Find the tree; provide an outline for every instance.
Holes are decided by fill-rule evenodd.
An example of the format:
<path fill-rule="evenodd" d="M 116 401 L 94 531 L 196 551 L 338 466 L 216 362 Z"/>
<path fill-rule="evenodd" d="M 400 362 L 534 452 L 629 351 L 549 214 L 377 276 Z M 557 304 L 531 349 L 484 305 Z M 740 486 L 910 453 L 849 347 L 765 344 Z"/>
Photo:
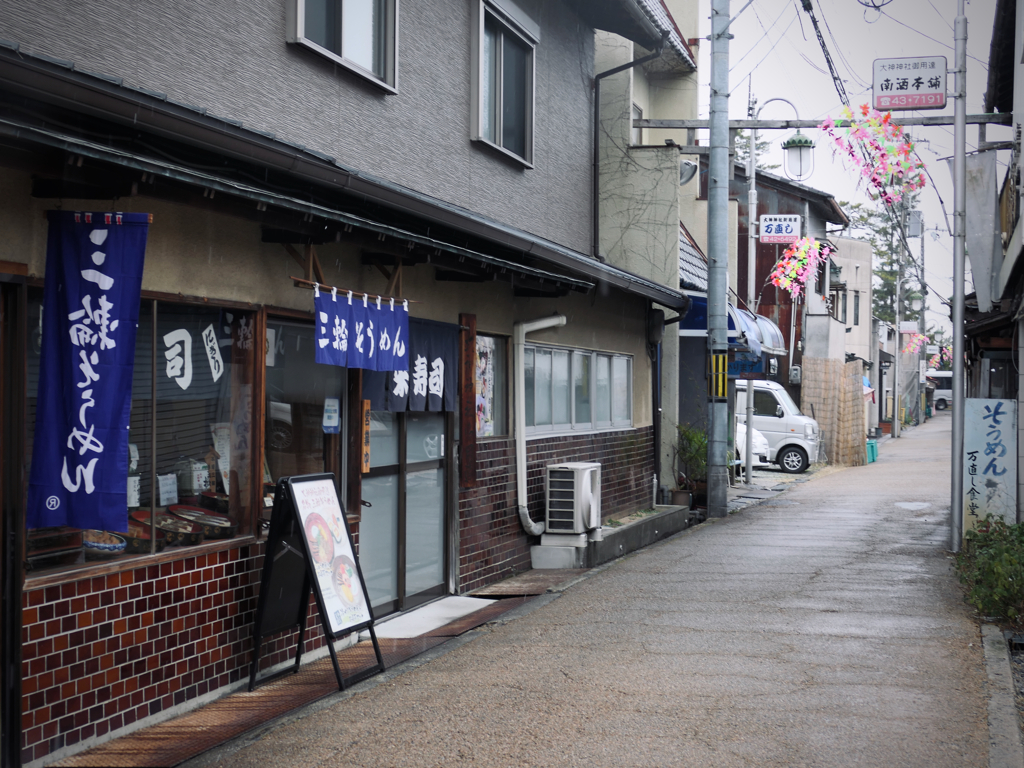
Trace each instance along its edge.
<path fill-rule="evenodd" d="M 904 280 L 901 292 L 901 320 L 920 322 L 921 311 L 911 310 L 910 301 L 923 298 L 918 263 L 911 255 L 905 252 L 896 227 L 888 214 L 876 203 L 870 204 L 841 202 L 840 206 L 847 214 L 850 220 L 848 235 L 866 241 L 871 245 L 873 253 L 873 276 L 872 309 L 874 316 L 891 324 L 895 324 L 895 297 L 900 265 L 902 260 Z M 908 209 L 913 207 L 913 198 L 907 198 Z"/>
<path fill-rule="evenodd" d="M 758 138 L 755 143 L 756 159 L 755 165 L 757 170 L 770 172 L 779 169 L 780 165 L 767 163 L 768 154 L 772 146 L 771 142 L 765 139 Z M 749 137 L 743 129 L 737 129 L 735 140 L 735 161 L 746 167 L 749 159 Z"/>

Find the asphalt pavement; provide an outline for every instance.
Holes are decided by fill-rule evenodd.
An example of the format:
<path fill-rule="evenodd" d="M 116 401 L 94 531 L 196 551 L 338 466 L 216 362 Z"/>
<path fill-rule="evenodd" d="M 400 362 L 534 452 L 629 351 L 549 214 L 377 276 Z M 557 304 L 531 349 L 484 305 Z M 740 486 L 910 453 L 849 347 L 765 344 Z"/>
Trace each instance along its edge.
<path fill-rule="evenodd" d="M 885 443 L 875 464 L 802 476 L 782 493 L 595 569 L 563 592 L 539 598 L 513 617 L 469 633 L 423 656 L 189 763 L 193 766 L 613 766 L 989 766 L 988 681 L 978 623 L 963 600 L 948 547 L 950 425 L 948 412 Z"/>

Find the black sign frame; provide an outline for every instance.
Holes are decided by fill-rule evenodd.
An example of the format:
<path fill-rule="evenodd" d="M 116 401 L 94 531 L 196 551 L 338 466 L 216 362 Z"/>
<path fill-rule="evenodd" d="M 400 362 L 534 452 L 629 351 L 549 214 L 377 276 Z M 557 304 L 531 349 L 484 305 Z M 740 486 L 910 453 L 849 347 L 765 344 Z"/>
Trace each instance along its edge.
<path fill-rule="evenodd" d="M 340 690 L 383 671 L 384 665 L 376 634 L 367 591 L 344 512 L 344 506 L 336 495 L 335 477 L 333 472 L 281 478 L 277 483 L 268 537 L 266 541 L 264 563 L 253 631 L 253 654 L 248 691 L 254 690 L 256 686 L 298 671 L 303 650 L 310 591 L 314 594 L 328 649 Z M 315 571 L 314 560 L 296 501 L 294 486 L 329 479 L 331 491 L 341 510 L 340 523 L 353 558 L 355 570 L 364 603 L 370 616 L 369 620 L 346 626 L 338 632 L 332 628 L 323 593 Z M 334 646 L 336 639 L 364 629 L 368 630 L 376 658 L 376 665 L 346 678 L 342 675 Z M 263 639 L 289 629 L 298 629 L 294 665 L 258 679 L 260 655 Z"/>

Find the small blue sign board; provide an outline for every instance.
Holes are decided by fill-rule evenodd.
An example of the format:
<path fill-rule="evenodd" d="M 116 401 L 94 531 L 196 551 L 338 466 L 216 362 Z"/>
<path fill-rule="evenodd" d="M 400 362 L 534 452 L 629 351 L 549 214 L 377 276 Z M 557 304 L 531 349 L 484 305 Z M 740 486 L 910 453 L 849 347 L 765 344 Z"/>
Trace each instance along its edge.
<path fill-rule="evenodd" d="M 728 362 L 728 378 L 733 379 L 764 378 L 764 364 L 762 358 L 751 359 L 747 356 L 742 356 L 737 355 L 737 358 Z"/>

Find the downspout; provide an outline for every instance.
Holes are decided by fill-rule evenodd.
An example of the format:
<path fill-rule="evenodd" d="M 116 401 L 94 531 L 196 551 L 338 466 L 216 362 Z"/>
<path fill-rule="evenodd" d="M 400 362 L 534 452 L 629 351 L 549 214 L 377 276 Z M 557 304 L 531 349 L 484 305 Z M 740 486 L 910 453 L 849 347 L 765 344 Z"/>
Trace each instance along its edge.
<path fill-rule="evenodd" d="M 668 36 L 668 32 L 663 32 L 655 52 L 648 55 L 600 73 L 596 74 L 594 78 L 593 135 L 592 212 L 592 223 L 593 255 L 597 260 L 603 262 L 607 260 L 600 254 L 599 197 L 600 175 L 599 171 L 600 121 L 600 110 L 601 80 L 607 77 L 632 68 L 660 57 L 664 49 Z"/>
<path fill-rule="evenodd" d="M 553 327 L 563 326 L 567 323 L 564 315 L 556 314 L 550 317 L 528 322 L 517 322 L 513 324 L 514 368 L 514 397 L 517 497 L 519 518 L 526 533 L 535 537 L 544 533 L 545 523 L 533 521 L 530 517 L 527 506 L 527 474 L 525 424 L 525 375 L 524 358 L 526 334 Z"/>

